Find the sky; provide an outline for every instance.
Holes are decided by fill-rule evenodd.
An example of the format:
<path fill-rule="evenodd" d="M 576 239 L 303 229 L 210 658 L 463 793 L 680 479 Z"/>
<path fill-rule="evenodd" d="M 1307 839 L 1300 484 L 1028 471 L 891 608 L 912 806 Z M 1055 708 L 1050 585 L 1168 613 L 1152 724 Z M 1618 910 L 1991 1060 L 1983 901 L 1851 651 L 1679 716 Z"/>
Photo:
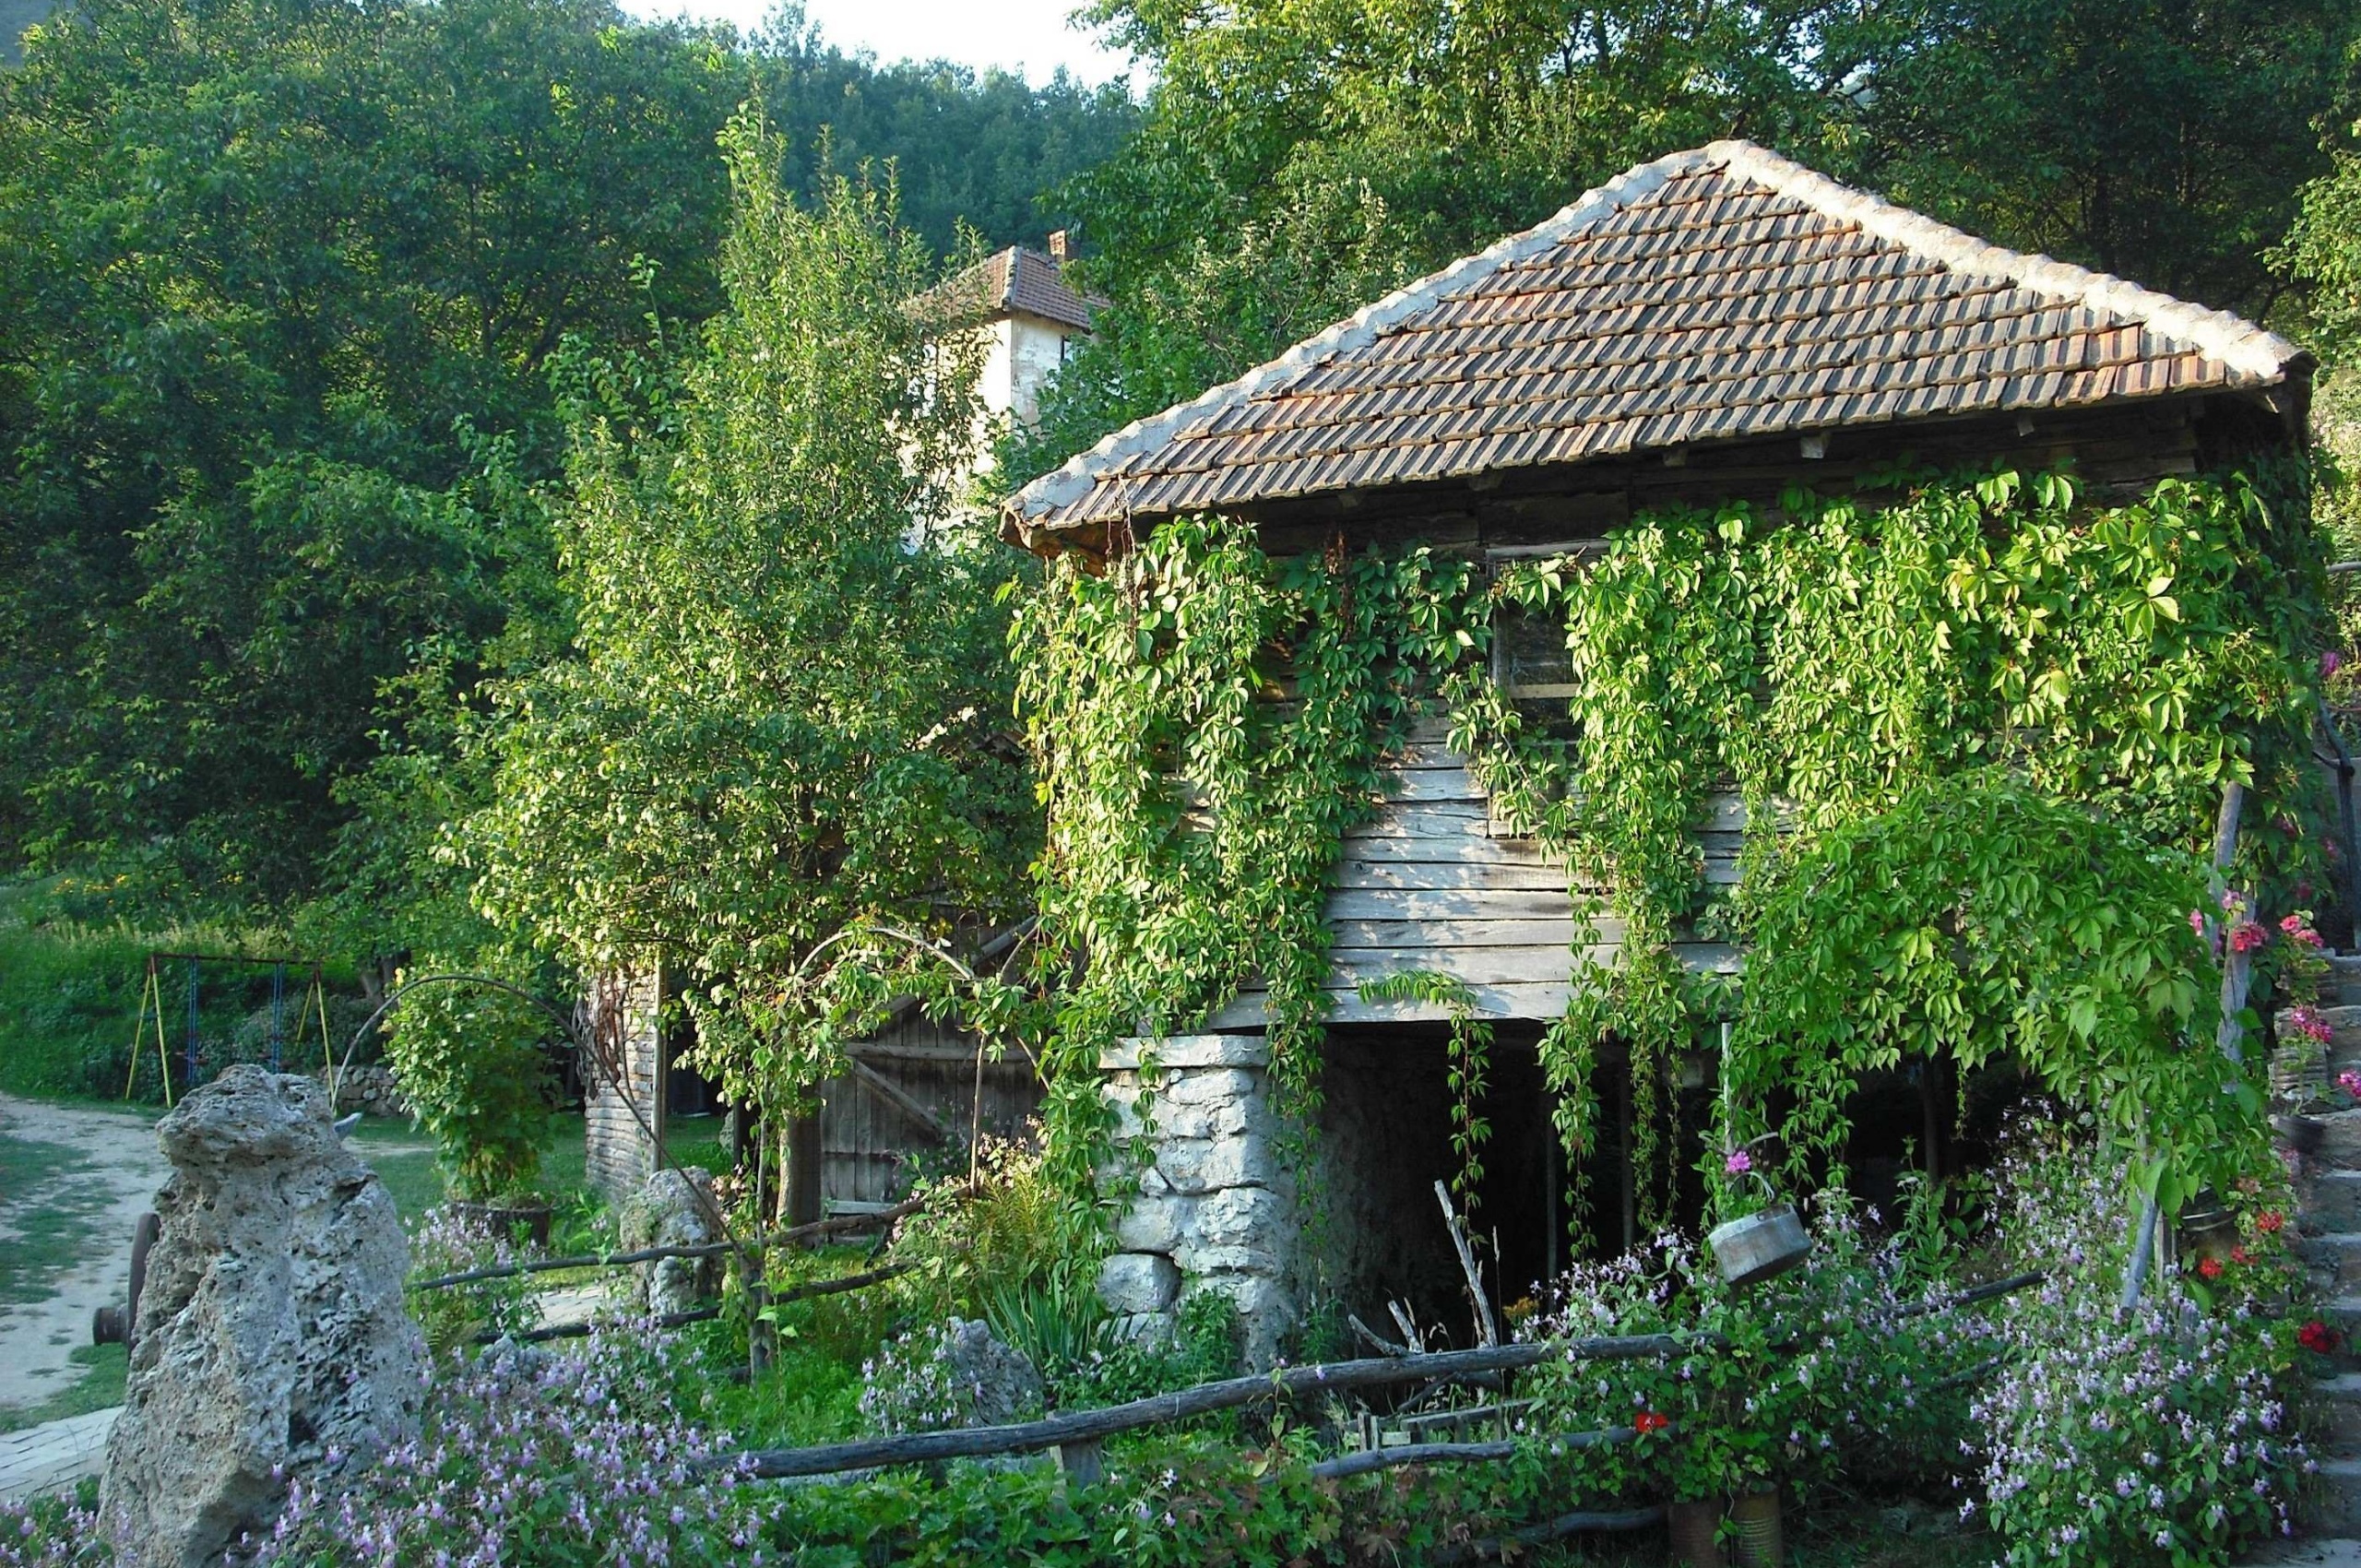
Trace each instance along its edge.
<path fill-rule="evenodd" d="M 1018 73 L 1036 85 L 1046 81 L 1060 65 L 1094 86 L 1126 73 L 1129 59 L 1099 47 L 1086 31 L 1068 27 L 1066 18 L 1079 0 L 804 0 L 803 10 L 826 42 L 848 51 L 872 53 L 881 61 L 944 58 L 981 69 L 996 66 Z M 748 30 L 768 18 L 776 0 L 623 0 L 625 9 L 645 18 L 665 18 L 684 14 L 695 19 L 723 20 Z"/>

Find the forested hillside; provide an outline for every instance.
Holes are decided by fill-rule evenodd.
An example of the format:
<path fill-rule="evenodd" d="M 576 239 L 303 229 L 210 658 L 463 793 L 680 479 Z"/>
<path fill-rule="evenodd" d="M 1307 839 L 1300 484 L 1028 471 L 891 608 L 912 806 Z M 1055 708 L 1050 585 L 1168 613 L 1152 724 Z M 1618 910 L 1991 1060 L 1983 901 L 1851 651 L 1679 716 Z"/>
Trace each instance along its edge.
<path fill-rule="evenodd" d="M 585 558 L 575 457 L 602 441 L 608 478 L 680 458 L 680 388 L 724 299 L 717 266 L 730 192 L 718 137 L 742 104 L 786 193 L 816 206 L 837 173 L 872 187 L 875 220 L 938 258 L 1077 226 L 1090 280 L 1115 302 L 1005 469 L 1020 477 L 1059 461 L 1122 422 L 1192 394 L 1425 270 L 1536 219 L 1631 162 L 1723 136 L 1743 136 L 1984 234 L 2263 318 L 2341 357 L 2355 318 L 2355 0 L 1975 0 L 1700 8 L 1435 0 L 1380 8 L 1320 0 L 1105 0 L 1093 20 L 1141 61 L 1144 96 L 844 55 L 789 9 L 755 37 L 630 20 L 602 0 L 437 0 L 364 6 L 291 0 L 86 0 L 0 80 L 0 864 L 73 876 L 103 907 L 267 920 L 348 956 L 409 950 L 474 906 L 479 871 L 445 831 L 490 800 L 504 740 L 493 695 L 583 656 L 582 594 L 611 564 Z"/>
<path fill-rule="evenodd" d="M 832 172 L 899 192 L 898 221 L 941 266 L 963 248 L 1036 239 L 1063 217 L 1039 198 L 1112 154 L 1137 117 L 1125 93 L 845 56 L 785 11 L 757 38 L 629 20 L 602 0 L 460 0 L 363 6 L 291 0 L 87 0 L 0 77 L 0 861 L 81 873 L 134 907 L 200 907 L 309 921 L 315 940 L 361 951 L 402 944 L 399 910 L 437 826 L 465 793 L 453 740 L 487 674 L 527 671 L 566 648 L 574 620 L 545 501 L 564 465 L 569 408 L 623 400 L 661 423 L 655 389 L 721 299 L 717 266 L 729 192 L 718 136 L 742 102 L 765 113 L 787 189 L 812 197 Z"/>

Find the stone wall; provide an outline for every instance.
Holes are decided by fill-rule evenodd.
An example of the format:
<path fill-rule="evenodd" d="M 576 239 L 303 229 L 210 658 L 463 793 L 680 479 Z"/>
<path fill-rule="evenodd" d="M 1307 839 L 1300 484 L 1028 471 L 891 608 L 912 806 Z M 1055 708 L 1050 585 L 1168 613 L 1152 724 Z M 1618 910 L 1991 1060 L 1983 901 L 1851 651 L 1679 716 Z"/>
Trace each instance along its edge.
<path fill-rule="evenodd" d="M 1267 1044 L 1260 1035 L 1206 1033 L 1156 1041 L 1128 1040 L 1101 1057 L 1106 1092 L 1117 1111 L 1119 1151 L 1143 1130 L 1143 1111 L 1154 1158 L 1137 1173 L 1138 1190 L 1116 1229 L 1119 1251 L 1106 1261 L 1100 1277 L 1101 1295 L 1134 1333 L 1166 1331 L 1181 1295 L 1210 1289 L 1228 1295 L 1239 1308 L 1250 1362 L 1267 1366 L 1294 1321 L 1299 1239 L 1293 1182 L 1281 1165 L 1278 1120 L 1269 1097 Z M 1120 1181 L 1127 1165 L 1105 1172 L 1109 1182 Z"/>

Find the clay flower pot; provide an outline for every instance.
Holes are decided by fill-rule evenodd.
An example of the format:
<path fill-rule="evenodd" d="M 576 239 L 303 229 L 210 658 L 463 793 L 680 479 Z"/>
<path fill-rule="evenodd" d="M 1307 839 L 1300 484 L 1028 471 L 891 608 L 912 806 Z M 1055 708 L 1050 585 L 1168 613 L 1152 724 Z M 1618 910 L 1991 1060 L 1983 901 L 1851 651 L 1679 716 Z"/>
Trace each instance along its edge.
<path fill-rule="evenodd" d="M 1672 1503 L 1666 1508 L 1670 1562 L 1676 1568 L 1723 1568 L 1724 1561 L 1718 1542 L 1718 1532 L 1724 1510 L 1719 1499 Z"/>

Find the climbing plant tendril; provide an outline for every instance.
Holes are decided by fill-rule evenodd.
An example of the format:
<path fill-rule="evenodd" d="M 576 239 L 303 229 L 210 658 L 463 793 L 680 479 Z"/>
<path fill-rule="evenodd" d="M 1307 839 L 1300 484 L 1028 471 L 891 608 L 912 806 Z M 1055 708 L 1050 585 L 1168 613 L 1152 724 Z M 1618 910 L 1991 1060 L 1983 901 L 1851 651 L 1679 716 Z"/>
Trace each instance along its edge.
<path fill-rule="evenodd" d="M 1842 500 L 1792 493 L 1778 505 L 1636 518 L 1594 557 L 1517 563 L 1486 582 L 1474 564 L 1424 550 L 1270 561 L 1240 524 L 1197 518 L 1167 525 L 1098 576 L 1061 564 L 1019 620 L 1021 689 L 1050 821 L 1039 877 L 1046 930 L 1086 960 L 1053 1049 L 1053 1131 L 1078 1182 L 1102 1159 L 1109 1120 L 1096 1096 L 1096 1053 L 1117 1036 L 1192 1028 L 1257 979 L 1265 986 L 1275 1078 L 1300 1138 L 1316 1103 L 1328 957 L 1323 909 L 1343 831 L 1372 812 L 1413 719 L 1440 708 L 1501 817 L 1534 837 L 1598 896 L 1568 958 L 1574 996 L 1540 1047 L 1562 1140 L 1578 1158 L 1596 1141 L 1596 1067 L 1610 1042 L 1630 1055 L 1643 1218 L 1662 1218 L 1676 1177 L 1670 1087 L 1678 1060 L 1709 1025 L 1733 1021 L 1731 1084 L 1750 1132 L 1778 1089 L 1807 1102 L 1788 1141 L 1797 1162 L 1834 1146 L 1843 1096 L 1861 1070 L 1937 1050 L 1973 1063 L 2005 1050 L 2131 1142 L 2165 1113 L 2226 1129 L 2218 1070 L 2191 1076 L 2182 1033 L 2210 1031 L 2200 977 L 2211 959 L 2186 926 L 2189 872 L 2226 781 L 2247 786 L 2250 819 L 2277 825 L 2243 851 L 2246 885 L 2284 885 L 2310 873 L 2318 840 L 2306 756 L 2319 565 L 2308 534 L 2246 481 L 2164 481 L 2134 505 L 2090 507 L 2066 475 L 1894 473 Z M 1561 733 L 1547 733 L 1493 684 L 1487 652 L 1501 609 L 1563 624 L 1576 686 Z M 1709 887 L 1696 832 L 1714 794 L 1727 791 L 1746 808 L 1738 885 Z M 1753 951 L 1744 982 L 1684 968 L 1679 944 L 1734 941 Z M 1620 924 L 1619 959 L 1592 963 L 1606 914 Z M 2283 512 L 2301 516 L 2301 477 L 2278 476 Z M 2105 897 L 2032 896 L 2026 878 Z"/>

